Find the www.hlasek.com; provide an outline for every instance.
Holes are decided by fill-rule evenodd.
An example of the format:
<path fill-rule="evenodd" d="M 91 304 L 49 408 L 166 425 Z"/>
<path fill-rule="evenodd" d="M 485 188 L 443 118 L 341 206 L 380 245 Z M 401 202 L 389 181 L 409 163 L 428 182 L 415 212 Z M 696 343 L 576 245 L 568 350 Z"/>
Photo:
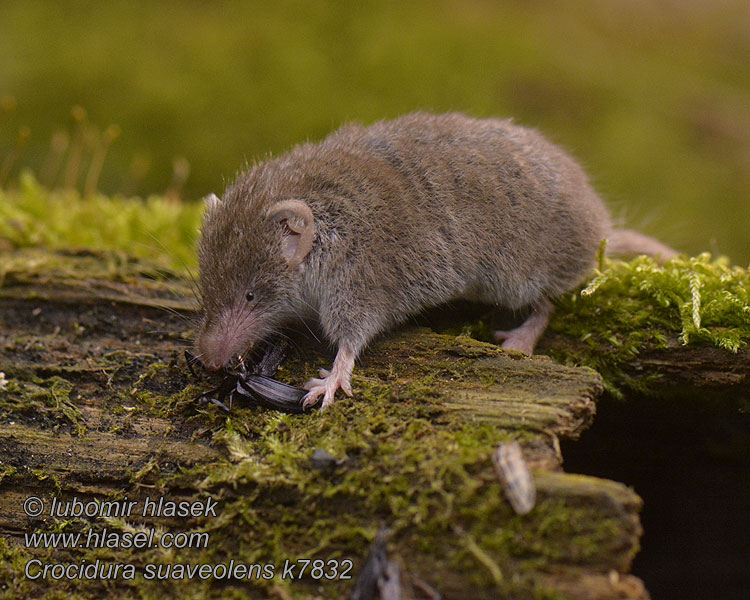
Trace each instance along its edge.
<path fill-rule="evenodd" d="M 353 561 L 349 559 L 288 559 L 278 565 L 271 563 L 244 563 L 233 559 L 226 563 L 209 564 L 201 563 L 148 563 L 137 569 L 133 564 L 84 559 L 79 562 L 59 563 L 47 562 L 34 558 L 26 562 L 25 574 L 28 579 L 72 580 L 77 579 L 135 579 L 139 572 L 146 580 L 223 579 L 271 580 L 275 577 L 286 579 L 347 580 L 352 578 Z M 210 498 L 192 501 L 173 501 L 160 497 L 155 499 L 106 501 L 81 501 L 76 497 L 64 501 L 53 497 L 47 507 L 40 497 L 28 497 L 22 507 L 28 516 L 36 518 L 48 515 L 57 518 L 108 519 L 175 517 L 216 517 L 217 501 Z M 209 533 L 199 531 L 159 532 L 153 527 L 105 527 L 87 528 L 79 532 L 47 532 L 37 531 L 24 534 L 26 548 L 83 549 L 98 549 L 207 548 L 210 541 Z"/>

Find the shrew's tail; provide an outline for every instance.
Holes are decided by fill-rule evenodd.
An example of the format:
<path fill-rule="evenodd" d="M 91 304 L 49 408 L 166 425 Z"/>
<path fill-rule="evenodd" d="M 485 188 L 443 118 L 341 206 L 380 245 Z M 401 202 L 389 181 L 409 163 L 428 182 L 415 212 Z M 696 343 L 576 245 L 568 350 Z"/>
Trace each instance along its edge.
<path fill-rule="evenodd" d="M 606 251 L 607 255 L 635 255 L 644 254 L 652 256 L 661 262 L 663 262 L 677 256 L 677 252 L 664 244 L 653 238 L 632 230 L 612 230 L 608 236 L 608 241 Z"/>

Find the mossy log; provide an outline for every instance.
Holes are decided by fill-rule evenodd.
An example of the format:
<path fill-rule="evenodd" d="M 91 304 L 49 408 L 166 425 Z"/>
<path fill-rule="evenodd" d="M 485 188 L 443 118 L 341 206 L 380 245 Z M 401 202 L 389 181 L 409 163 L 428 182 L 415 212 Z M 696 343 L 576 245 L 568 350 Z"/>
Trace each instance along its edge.
<path fill-rule="evenodd" d="M 642 582 L 626 573 L 638 548 L 640 498 L 622 483 L 563 473 L 558 438 L 576 438 L 591 422 L 604 384 L 592 369 L 561 365 L 545 357 L 526 357 L 468 337 L 444 335 L 422 328 L 406 328 L 387 335 L 368 349 L 354 373 L 354 399 L 341 399 L 325 414 L 286 415 L 265 409 L 235 405 L 230 415 L 195 400 L 207 385 L 191 377 L 181 355 L 188 342 L 195 303 L 188 281 L 117 253 L 23 251 L 5 253 L 0 264 L 0 387 L 0 596 L 12 598 L 170 597 L 221 598 L 345 598 L 353 586 L 351 579 L 281 578 L 285 560 L 353 561 L 352 576 L 361 568 L 379 525 L 390 528 L 389 554 L 400 564 L 410 597 L 418 597 L 419 581 L 427 582 L 445 598 L 646 598 Z M 99 518 L 27 516 L 23 502 L 30 497 L 86 502 L 153 499 L 218 501 L 217 516 Z M 103 532 L 118 532 L 206 532 L 211 541 L 202 548 L 32 548 L 26 535 L 36 532 Z M 642 354 L 627 368 L 654 369 L 691 385 L 718 380 L 708 370 L 738 383 L 737 359 L 747 362 L 747 353 L 729 356 L 698 348 L 689 358 L 683 353 Z M 536 507 L 524 517 L 512 512 L 494 472 L 491 455 L 498 442 L 519 440 L 539 490 Z M 275 566 L 274 578 L 147 579 L 148 565 L 226 564 L 230 562 Z M 135 566 L 136 578 L 29 579 L 23 571 L 30 558 L 45 564 L 117 563 Z M 297 385 L 332 360 L 330 350 L 303 342 L 276 377 Z M 702 379 L 685 379 L 680 366 L 690 359 L 703 366 L 707 355 L 713 361 Z M 544 344 L 574 348 L 578 342 L 553 334 Z M 310 459 L 316 448 L 331 459 L 323 465 Z"/>
<path fill-rule="evenodd" d="M 748 396 L 750 392 L 750 350 L 745 348 L 733 353 L 706 343 L 685 345 L 675 331 L 667 334 L 663 345 L 645 344 L 634 357 L 620 363 L 619 367 L 627 378 L 637 379 L 647 377 L 647 383 L 640 391 L 660 396 L 693 396 L 697 394 L 721 397 L 727 393 Z M 584 344 L 569 337 L 551 332 L 541 343 L 538 350 L 552 354 L 576 355 L 584 353 Z"/>

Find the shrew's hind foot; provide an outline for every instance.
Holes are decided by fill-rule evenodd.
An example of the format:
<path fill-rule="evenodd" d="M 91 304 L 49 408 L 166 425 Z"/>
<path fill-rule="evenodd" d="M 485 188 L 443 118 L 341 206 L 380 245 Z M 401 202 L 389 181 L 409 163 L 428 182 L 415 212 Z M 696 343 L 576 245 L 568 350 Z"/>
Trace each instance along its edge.
<path fill-rule="evenodd" d="M 547 299 L 543 297 L 533 308 L 531 313 L 524 323 L 514 329 L 507 331 L 503 331 L 499 330 L 494 332 L 494 336 L 497 342 L 502 341 L 501 347 L 505 349 L 517 350 L 525 353 L 531 355 L 539 339 L 545 330 L 549 322 L 551 314 L 554 310 L 552 303 Z"/>

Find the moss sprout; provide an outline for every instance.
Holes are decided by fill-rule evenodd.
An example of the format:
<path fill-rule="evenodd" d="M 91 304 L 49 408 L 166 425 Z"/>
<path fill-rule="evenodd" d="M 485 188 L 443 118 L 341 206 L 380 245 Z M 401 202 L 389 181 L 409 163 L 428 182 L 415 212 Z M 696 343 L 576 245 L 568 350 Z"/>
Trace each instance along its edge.
<path fill-rule="evenodd" d="M 625 361 L 632 359 L 648 344 L 666 349 L 670 337 L 677 335 L 681 344 L 709 344 L 734 353 L 746 347 L 750 338 L 750 276 L 748 269 L 730 265 L 725 257 L 713 259 L 709 253 L 694 257 L 678 257 L 661 265 L 646 255 L 625 263 L 600 256 L 599 266 L 592 280 L 582 289 L 560 299 L 550 329 L 583 342 L 571 353 L 553 349 L 552 354 L 566 361 L 588 364 L 604 374 L 612 390 L 618 381 L 632 387 L 647 387 L 646 379 L 634 380 L 618 370 Z"/>

